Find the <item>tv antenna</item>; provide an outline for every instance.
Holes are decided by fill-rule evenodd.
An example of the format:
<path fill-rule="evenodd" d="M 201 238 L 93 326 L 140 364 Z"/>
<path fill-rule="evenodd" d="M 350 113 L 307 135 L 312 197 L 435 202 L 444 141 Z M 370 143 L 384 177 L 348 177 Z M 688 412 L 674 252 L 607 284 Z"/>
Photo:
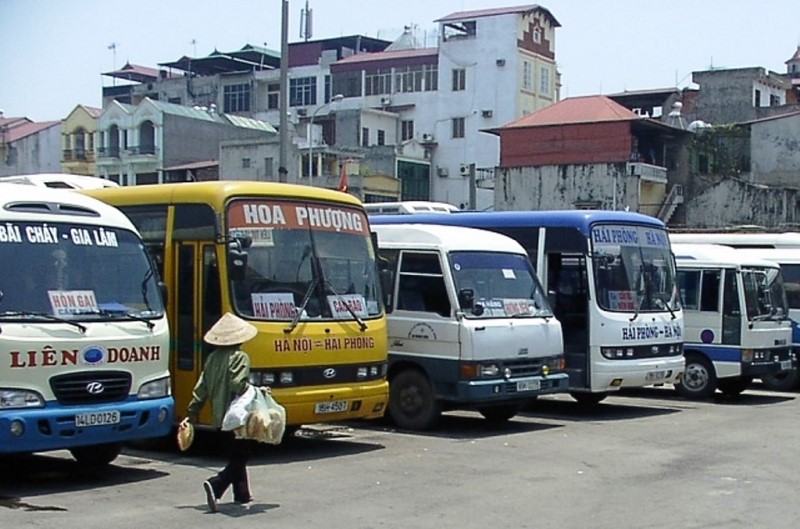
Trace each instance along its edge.
<path fill-rule="evenodd" d="M 300 37 L 307 41 L 312 37 L 313 28 L 312 19 L 312 11 L 309 7 L 308 0 L 306 0 L 305 4 L 305 8 L 301 10 L 300 25 Z"/>

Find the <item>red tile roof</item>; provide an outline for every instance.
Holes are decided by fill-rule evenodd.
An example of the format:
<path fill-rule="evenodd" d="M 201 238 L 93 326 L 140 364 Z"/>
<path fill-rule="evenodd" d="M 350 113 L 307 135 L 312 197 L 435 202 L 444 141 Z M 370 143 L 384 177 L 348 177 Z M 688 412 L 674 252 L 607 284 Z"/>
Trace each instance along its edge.
<path fill-rule="evenodd" d="M 438 48 L 419 48 L 417 49 L 407 49 L 394 51 L 390 51 L 367 53 L 360 53 L 349 56 L 337 61 L 337 64 L 349 64 L 361 62 L 370 62 L 391 59 L 395 59 L 415 57 L 437 56 L 438 52 Z"/>
<path fill-rule="evenodd" d="M 582 123 L 629 121 L 643 119 L 636 113 L 615 102 L 606 96 L 599 95 L 568 98 L 546 107 L 500 127 L 501 129 L 558 125 Z"/>
<path fill-rule="evenodd" d="M 6 141 L 10 143 L 32 135 L 56 125 L 60 125 L 61 121 L 49 121 L 45 122 L 31 122 L 12 127 L 7 132 Z"/>
<path fill-rule="evenodd" d="M 448 22 L 467 19 L 471 19 L 483 17 L 513 14 L 521 14 L 539 10 L 549 17 L 554 27 L 560 27 L 560 24 L 548 9 L 536 4 L 520 6 L 500 8 L 496 8 L 468 11 L 456 12 L 434 21 L 436 22 Z"/>

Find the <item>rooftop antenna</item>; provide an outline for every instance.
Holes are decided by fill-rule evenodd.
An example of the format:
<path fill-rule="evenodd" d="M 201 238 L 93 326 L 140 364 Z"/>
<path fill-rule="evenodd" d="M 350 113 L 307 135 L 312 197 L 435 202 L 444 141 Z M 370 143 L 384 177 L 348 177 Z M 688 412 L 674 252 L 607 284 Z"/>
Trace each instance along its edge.
<path fill-rule="evenodd" d="M 312 11 L 309 7 L 308 0 L 306 0 L 305 4 L 305 8 L 301 10 L 300 27 L 300 37 L 307 41 L 312 37 L 313 28 L 312 19 Z"/>
<path fill-rule="evenodd" d="M 112 42 L 106 47 L 110 50 L 112 50 L 112 71 L 116 71 L 116 52 L 117 44 L 116 42 Z"/>
<path fill-rule="evenodd" d="M 195 57 L 197 56 L 196 47 L 196 43 L 197 43 L 196 39 L 193 38 L 190 42 L 193 48 L 193 56 Z"/>

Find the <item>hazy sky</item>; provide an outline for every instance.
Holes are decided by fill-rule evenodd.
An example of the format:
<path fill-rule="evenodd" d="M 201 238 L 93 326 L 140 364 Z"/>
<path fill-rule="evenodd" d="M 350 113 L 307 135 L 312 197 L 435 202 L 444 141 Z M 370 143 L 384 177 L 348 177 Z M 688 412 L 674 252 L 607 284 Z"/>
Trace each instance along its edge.
<path fill-rule="evenodd" d="M 122 66 L 127 62 L 154 67 L 185 55 L 204 56 L 216 49 L 223 52 L 238 50 L 247 43 L 280 50 L 281 0 L 0 0 L 0 107 L 8 118 L 25 116 L 36 121 L 64 119 L 78 104 L 101 107 L 101 87 L 111 85 L 113 80 L 100 74 Z M 666 2 L 647 0 L 551 0 L 541 2 L 562 25 L 556 32 L 556 57 L 563 81 L 562 97 L 689 85 L 692 71 L 720 68 L 761 67 L 784 74 L 786 62 L 800 45 L 800 3 L 796 0 L 673 0 Z M 533 4 L 524 0 L 308 0 L 313 13 L 313 39 L 359 34 L 393 41 L 407 24 L 416 26 L 418 41 L 429 37 L 429 45 L 435 45 L 436 19 L 458 11 Z M 298 41 L 300 12 L 306 0 L 289 0 L 289 42 Z"/>

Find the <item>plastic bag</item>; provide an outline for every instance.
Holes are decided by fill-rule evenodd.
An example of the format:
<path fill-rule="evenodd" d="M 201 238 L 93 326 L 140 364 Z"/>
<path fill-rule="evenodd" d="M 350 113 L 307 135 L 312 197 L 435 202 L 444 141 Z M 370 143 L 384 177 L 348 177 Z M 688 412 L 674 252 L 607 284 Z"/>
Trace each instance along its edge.
<path fill-rule="evenodd" d="M 231 402 L 223 418 L 222 427 L 222 431 L 231 431 L 246 425 L 248 419 L 250 406 L 259 392 L 249 383 L 245 391 Z"/>
<path fill-rule="evenodd" d="M 249 407 L 249 414 L 246 424 L 234 430 L 235 435 L 239 438 L 250 439 L 269 444 L 280 444 L 285 430 L 286 416 L 285 409 L 279 404 L 274 399 L 265 389 L 259 389 Z"/>

